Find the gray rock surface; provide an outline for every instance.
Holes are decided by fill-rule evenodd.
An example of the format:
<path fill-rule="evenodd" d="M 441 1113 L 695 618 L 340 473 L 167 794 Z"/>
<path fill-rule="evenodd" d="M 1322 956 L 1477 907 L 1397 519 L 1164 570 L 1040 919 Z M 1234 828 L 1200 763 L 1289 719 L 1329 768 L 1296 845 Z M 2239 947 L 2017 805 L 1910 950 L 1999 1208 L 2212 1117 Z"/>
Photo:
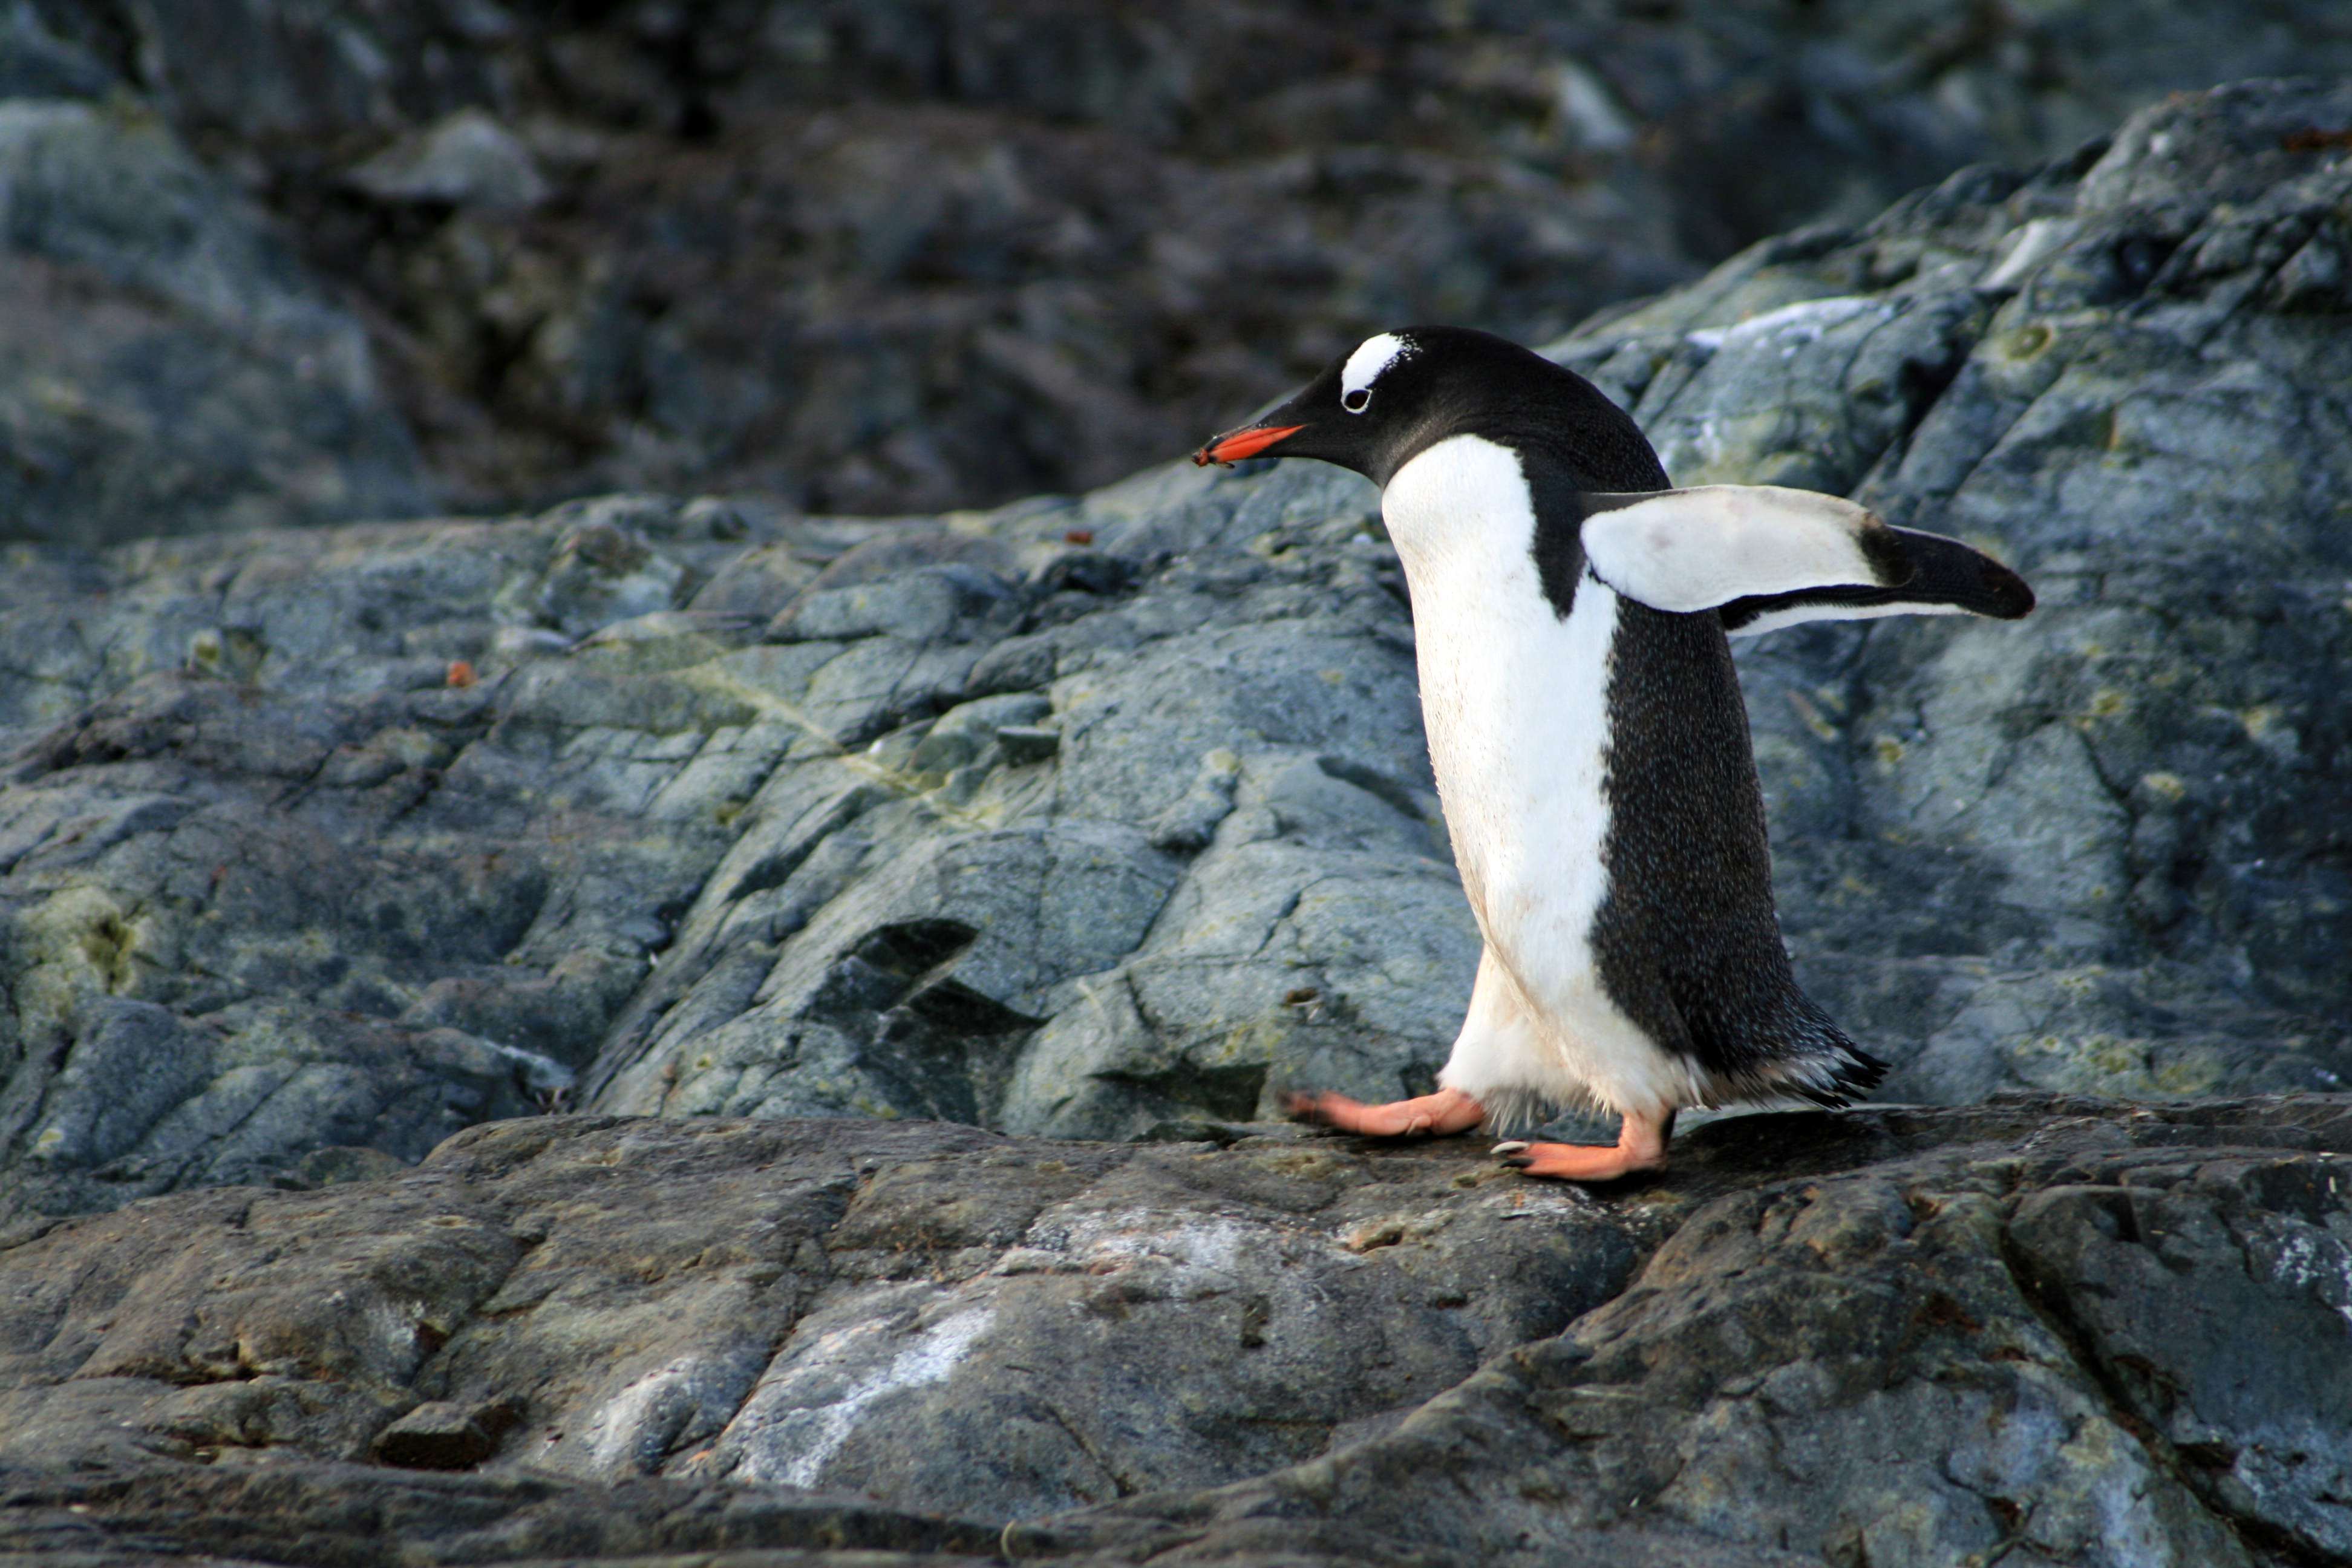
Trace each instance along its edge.
<path fill-rule="evenodd" d="M 366 1147 L 412 1160 L 459 1124 L 548 1101 L 679 1113 L 923 1115 L 1068 1133 L 1138 1133 L 1171 1118 L 1248 1118 L 1296 1074 L 1387 1093 L 1434 1071 L 1475 952 L 1423 773 L 1405 622 L 1360 489 L 1315 473 L 1243 480 L 1185 471 L 1076 502 L 937 526 L 782 520 L 620 497 L 509 524 L 418 524 L 140 547 L 95 561 L 29 551 L 4 639 L 33 661 L 11 685 L 16 757 L 3 796 L 13 1062 L 5 1110 L 13 1201 L 48 1211 L 206 1180 L 308 1179 L 297 1166 L 321 1147 Z"/>
<path fill-rule="evenodd" d="M 1306 1458 L 1456 1384 L 1487 1357 L 1616 1295 L 1663 1219 L 1612 1217 L 1566 1188 L 1535 1192 L 1460 1156 L 1385 1162 L 1279 1127 L 1218 1154 L 1210 1143 L 1108 1145 L 1016 1142 L 940 1124 L 531 1119 L 461 1134 L 409 1178 L 299 1194 L 233 1190 L 194 1200 L 206 1208 L 133 1206 L 97 1227 L 71 1226 L 16 1249 L 26 1322 L 47 1321 L 47 1349 L 27 1363 L 1 1463 L 87 1467 L 269 1447 L 423 1470 L 469 1468 L 494 1450 L 550 1476 L 606 1481 L 642 1475 L 856 1492 L 929 1511 L 1024 1518 L 1168 1486 L 1214 1484 Z"/>
<path fill-rule="evenodd" d="M 928 510 L 1103 484 L 1168 454 L 1382 326 L 1443 318 L 1546 339 L 1600 305 L 1685 279 L 1747 243 L 1815 220 L 1851 222 L 1970 161 L 2028 163 L 2064 153 L 2168 92 L 2252 75 L 2352 70 L 2352 22 L 2333 0 L 2058 0 L 1956 8 L 1941 0 L 1738 0 L 1698 8 L 1619 1 L 1559 7 L 1383 0 L 1333 9 L 1264 0 L 654 0 L 551 6 L 458 0 L 11 0 L 0 8 L 0 92 L 88 94 L 104 72 L 281 221 L 314 272 L 362 302 L 379 362 L 443 491 L 471 510 L 514 509 L 607 489 L 755 488 L 829 510 Z M 249 407 L 216 437 L 283 424 Z M 97 374 L 66 360 L 50 371 L 71 385 Z"/>
<path fill-rule="evenodd" d="M 131 101 L 63 96 L 89 89 L 92 66 L 38 33 L 21 8 L 0 17 L 0 539 L 48 539 L 91 546 L 138 537 L 413 513 L 426 506 L 427 482 L 408 429 L 378 384 L 372 347 L 359 321 L 311 279 L 261 213 L 189 153 L 163 121 Z"/>
<path fill-rule="evenodd" d="M 1054 1559 L 1084 1563 L 1723 1564 L 2303 1564 L 2352 1556 L 2352 1102 L 2338 1095 L 2138 1109 L 2034 1095 L 1987 1107 L 1744 1118 L 1696 1130 L 1665 1178 L 1599 1194 L 1524 1181 L 1458 1140 L 1399 1150 L 1273 1126 L 1223 1129 L 1224 1146 L 1023 1141 L 935 1123 L 543 1118 L 470 1130 L 399 1177 L 306 1193 L 226 1190 L 172 1195 L 59 1226 L 1 1249 L 0 1551 L 97 1564 L 160 1552 L 338 1564 L 692 1560 L 731 1549 L 769 1565 Z"/>
<path fill-rule="evenodd" d="M 2345 1300 L 2352 1289 L 2344 1099 L 2332 1097 L 2163 1113 L 2021 1100 L 1999 1110 L 1917 1116 L 1872 1111 L 1836 1125 L 1838 1139 L 1895 1136 L 1895 1157 L 1722 1195 L 1689 1215 L 1623 1294 L 1555 1338 L 1514 1350 L 1386 1434 L 1286 1470 L 1204 1493 L 1143 1499 L 1007 1531 L 1014 1553 L 1094 1552 L 1115 1562 L 1218 1561 L 1290 1543 L 1365 1561 L 1604 1561 L 1620 1533 L 1671 1560 L 1761 1563 L 2198 1564 L 2340 1562 L 2352 1555 Z M 1766 1163 L 1807 1160 L 1804 1134 L 1758 1119 L 1706 1129 Z"/>
<path fill-rule="evenodd" d="M 1477 952 L 1428 784 L 1402 584 L 1361 481 L 1311 464 L 1251 473 L 1163 468 L 1087 496 L 929 520 L 839 521 L 728 502 L 616 496 L 505 522 L 426 522 L 136 545 L 98 555 L 21 548 L 0 587 L 7 787 L 0 795 L 0 1157 L 7 1213 L 53 1215 L 209 1182 L 321 1183 L 415 1159 L 464 1124 L 548 1106 L 640 1114 L 941 1118 L 1023 1133 L 1117 1139 L 1267 1116 L 1294 1085 L 1387 1097 L 1427 1088 L 1451 1043 Z M 1795 480 L 1862 494 L 1903 521 L 1958 531 L 2021 565 L 2043 595 L 2028 623 L 1877 622 L 1748 644 L 1743 668 L 1770 802 L 1786 929 L 1807 983 L 1895 1070 L 1890 1095 L 1961 1103 L 2009 1087 L 2153 1097 L 2334 1088 L 2352 1068 L 2352 846 L 2347 846 L 2345 431 L 2329 398 L 2352 349 L 2352 305 L 2312 283 L 2336 264 L 2352 91 L 2257 85 L 2152 110 L 2084 168 L 1961 177 L 1854 233 L 1801 236 L 1559 346 L 1637 408 L 1680 478 Z"/>

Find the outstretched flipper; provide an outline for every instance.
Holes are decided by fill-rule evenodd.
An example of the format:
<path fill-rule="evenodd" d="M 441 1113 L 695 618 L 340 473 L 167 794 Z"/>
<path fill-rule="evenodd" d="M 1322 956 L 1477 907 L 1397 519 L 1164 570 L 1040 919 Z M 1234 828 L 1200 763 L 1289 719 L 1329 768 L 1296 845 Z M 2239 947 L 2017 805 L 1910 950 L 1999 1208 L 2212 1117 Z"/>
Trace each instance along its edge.
<path fill-rule="evenodd" d="M 1599 580 L 1622 595 L 1656 609 L 1682 613 L 1717 609 L 1728 634 L 1747 636 L 1815 620 L 1867 618 L 1897 614 L 1970 614 L 2017 619 L 2033 608 L 2034 595 L 2021 578 L 1991 557 L 1949 538 L 1890 526 L 1868 510 L 1843 498 L 1780 487 L 1720 485 L 1637 494 L 1585 494 L 1580 535 L 1588 564 Z"/>

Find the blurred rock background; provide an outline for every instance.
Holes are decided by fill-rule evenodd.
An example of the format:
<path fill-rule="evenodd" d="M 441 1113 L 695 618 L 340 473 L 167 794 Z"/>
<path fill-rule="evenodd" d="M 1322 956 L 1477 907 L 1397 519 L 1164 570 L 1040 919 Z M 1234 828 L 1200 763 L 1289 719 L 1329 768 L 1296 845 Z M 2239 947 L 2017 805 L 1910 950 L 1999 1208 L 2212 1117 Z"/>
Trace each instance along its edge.
<path fill-rule="evenodd" d="M 2063 153 L 2168 92 L 2248 76 L 2352 69 L 2352 14 L 2326 0 L 1863 4 L 1860 0 L 1333 5 L 905 0 L 0 0 L 0 535 L 95 543 L 158 533 L 524 506 L 614 488 L 757 490 L 812 510 L 912 512 L 1101 484 L 1183 447 L 1381 324 L 1444 318 L 1541 341 L 1612 302 L 1689 279 L 1753 240 L 1819 221 L 1852 222 L 1967 162 L 2028 164 Z"/>

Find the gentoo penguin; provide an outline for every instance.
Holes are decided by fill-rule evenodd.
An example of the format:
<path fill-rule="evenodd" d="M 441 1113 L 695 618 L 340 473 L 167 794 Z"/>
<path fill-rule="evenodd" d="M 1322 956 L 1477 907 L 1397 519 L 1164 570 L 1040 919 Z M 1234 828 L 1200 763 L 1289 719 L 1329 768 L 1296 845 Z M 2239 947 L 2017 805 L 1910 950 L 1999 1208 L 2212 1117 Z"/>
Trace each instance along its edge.
<path fill-rule="evenodd" d="M 1285 404 L 1202 447 L 1198 464 L 1263 456 L 1318 458 L 1372 479 L 1411 592 L 1426 738 L 1464 888 L 1485 942 L 1465 1017 L 1435 1093 L 1377 1106 L 1329 1093 L 1293 1097 L 1293 1112 L 1365 1135 L 1445 1134 L 1582 1105 L 1622 1118 L 1615 1146 L 1506 1142 L 1497 1152 L 1528 1173 L 1595 1182 L 1661 1165 L 1679 1108 L 1801 1100 L 1835 1108 L 1875 1085 L 1885 1067 L 1857 1046 L 1795 984 L 1776 920 L 1760 789 L 1727 638 L 1815 620 L 1919 612 L 2022 617 L 2034 603 L 2026 583 L 2000 563 L 1951 539 L 1894 527 L 1848 500 L 1784 488 L 1719 485 L 1675 489 L 1634 421 L 1582 378 L 1507 340 L 1465 328 L 1413 327 L 1370 337 Z"/>

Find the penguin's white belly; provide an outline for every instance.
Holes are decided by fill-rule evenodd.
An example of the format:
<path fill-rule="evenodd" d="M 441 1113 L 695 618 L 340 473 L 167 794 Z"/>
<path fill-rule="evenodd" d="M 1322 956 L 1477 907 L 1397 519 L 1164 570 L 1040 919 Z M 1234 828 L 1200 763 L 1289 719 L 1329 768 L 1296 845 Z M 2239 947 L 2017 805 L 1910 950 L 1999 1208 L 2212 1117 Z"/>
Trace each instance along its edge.
<path fill-rule="evenodd" d="M 1515 455 L 1476 437 L 1456 437 L 1430 448 L 1402 468 L 1383 492 L 1383 512 L 1412 586 L 1424 726 L 1458 867 L 1487 946 L 1465 1023 L 1442 1081 L 1504 1112 L 1588 1100 L 1615 1110 L 1659 1111 L 1699 1099 L 1689 1066 L 1663 1051 L 1605 994 L 1592 945 L 1594 918 L 1609 890 L 1602 852 L 1612 814 L 1605 785 L 1610 659 L 1619 624 L 1619 596 L 1589 574 L 1578 585 L 1570 616 L 1560 618 L 1544 595 L 1533 552 L 1535 516 Z"/>

